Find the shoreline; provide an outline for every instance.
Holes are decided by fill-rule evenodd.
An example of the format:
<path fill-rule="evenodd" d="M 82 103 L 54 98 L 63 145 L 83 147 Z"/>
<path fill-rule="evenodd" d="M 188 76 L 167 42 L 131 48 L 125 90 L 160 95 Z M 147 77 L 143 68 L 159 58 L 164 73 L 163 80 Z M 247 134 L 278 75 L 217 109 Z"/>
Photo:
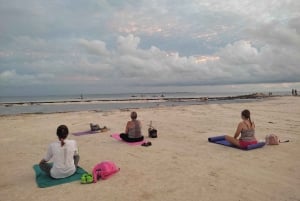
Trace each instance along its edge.
<path fill-rule="evenodd" d="M 168 102 L 173 101 L 171 102 L 179 101 L 177 102 L 184 101 L 193 101 L 191 100 L 198 101 L 203 101 L 224 100 L 245 99 L 254 99 L 270 97 L 280 97 L 284 95 L 281 95 L 271 96 L 261 93 L 253 93 L 251 94 L 244 95 L 230 96 L 223 96 L 211 97 L 207 96 L 199 97 L 185 97 L 167 98 L 163 97 L 151 98 L 143 98 L 145 97 L 138 98 L 134 98 L 112 99 L 86 99 L 72 100 L 74 99 L 69 100 L 37 101 L 28 101 L 6 102 L 1 102 L 0 105 L 7 107 L 9 107 L 17 105 L 28 105 L 49 104 L 63 104 L 76 103 L 81 104 L 88 103 L 86 104 L 95 103 L 114 103 L 135 102 Z"/>
<path fill-rule="evenodd" d="M 6 103 L 0 104 L 0 116 L 30 114 L 40 114 L 63 113 L 86 111 L 103 112 L 118 110 L 128 110 L 144 108 L 172 107 L 188 105 L 216 104 L 228 103 L 249 102 L 270 98 L 279 96 L 266 96 L 265 94 L 257 93 L 252 94 L 235 96 L 213 97 L 191 97 L 163 98 L 155 99 L 151 98 L 135 99 L 126 99 L 118 100 L 114 99 L 108 100 L 79 100 L 71 101 L 67 100 L 61 101 L 48 101 L 30 102 Z"/>

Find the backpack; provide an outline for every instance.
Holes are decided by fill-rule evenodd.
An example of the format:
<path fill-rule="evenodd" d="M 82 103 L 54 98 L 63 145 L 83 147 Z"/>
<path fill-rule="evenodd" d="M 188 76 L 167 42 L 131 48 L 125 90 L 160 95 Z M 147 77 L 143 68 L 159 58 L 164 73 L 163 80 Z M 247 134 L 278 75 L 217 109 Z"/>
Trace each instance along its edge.
<path fill-rule="evenodd" d="M 157 128 L 156 130 L 153 126 L 152 128 L 152 121 L 150 121 L 150 124 L 148 130 L 148 137 L 153 138 L 157 138 Z"/>
<path fill-rule="evenodd" d="M 278 136 L 277 136 L 274 134 L 268 134 L 270 135 L 266 135 L 265 140 L 267 145 L 279 145 L 279 141 L 280 143 Z"/>
<path fill-rule="evenodd" d="M 148 137 L 153 138 L 157 138 L 157 130 L 153 128 L 149 128 L 148 131 Z"/>
<path fill-rule="evenodd" d="M 96 183 L 100 178 L 106 180 L 104 179 L 108 179 L 111 176 L 121 170 L 120 169 L 119 167 L 118 169 L 114 162 L 110 161 L 103 161 L 103 162 L 96 164 L 93 169 L 93 173 L 92 171 L 94 183 Z"/>

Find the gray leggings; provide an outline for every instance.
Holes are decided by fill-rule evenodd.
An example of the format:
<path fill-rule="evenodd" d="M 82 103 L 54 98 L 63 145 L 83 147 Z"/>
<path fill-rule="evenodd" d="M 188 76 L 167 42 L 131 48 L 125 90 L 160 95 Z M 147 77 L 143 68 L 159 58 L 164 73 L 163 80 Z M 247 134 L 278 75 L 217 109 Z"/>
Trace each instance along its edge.
<path fill-rule="evenodd" d="M 42 171 L 43 171 L 47 174 L 51 176 L 50 173 L 51 167 L 52 169 L 52 164 L 46 163 L 40 163 L 39 166 Z M 74 155 L 74 163 L 77 169 L 77 167 L 79 162 L 80 156 L 78 155 Z"/>

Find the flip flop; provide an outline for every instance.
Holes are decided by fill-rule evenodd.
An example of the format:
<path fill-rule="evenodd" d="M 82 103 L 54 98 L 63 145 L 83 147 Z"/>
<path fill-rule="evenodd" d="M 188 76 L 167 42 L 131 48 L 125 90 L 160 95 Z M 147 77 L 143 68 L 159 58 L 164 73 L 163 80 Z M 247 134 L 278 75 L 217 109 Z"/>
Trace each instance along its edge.
<path fill-rule="evenodd" d="M 93 183 L 93 175 L 92 174 L 88 174 L 86 177 L 87 183 Z"/>
<path fill-rule="evenodd" d="M 81 177 L 81 184 L 86 184 L 87 181 L 86 180 L 87 173 L 84 173 Z"/>
<path fill-rule="evenodd" d="M 140 145 L 143 146 L 147 147 L 152 145 L 153 144 L 149 141 L 150 142 L 145 142 Z"/>
<path fill-rule="evenodd" d="M 86 173 L 84 173 L 81 177 L 81 184 L 88 184 L 93 183 L 93 178 L 92 174 Z"/>

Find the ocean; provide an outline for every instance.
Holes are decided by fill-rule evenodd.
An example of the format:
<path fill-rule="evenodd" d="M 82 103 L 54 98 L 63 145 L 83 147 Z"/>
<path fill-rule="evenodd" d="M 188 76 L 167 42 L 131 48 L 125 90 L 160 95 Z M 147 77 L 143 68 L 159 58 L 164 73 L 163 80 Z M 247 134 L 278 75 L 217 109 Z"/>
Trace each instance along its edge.
<path fill-rule="evenodd" d="M 253 99 L 249 98 L 244 99 L 234 98 L 232 99 L 227 97 L 232 97 L 250 94 L 248 93 L 207 93 L 185 92 L 176 92 L 174 93 L 131 93 L 109 94 L 87 94 L 65 95 L 34 96 L 20 96 L 0 97 L 0 115 L 10 115 L 34 113 L 51 113 L 64 112 L 87 111 L 103 111 L 120 110 L 142 108 L 146 108 L 166 106 L 173 106 L 202 104 L 221 103 L 243 102 L 250 101 L 257 101 L 257 97 Z M 288 95 L 288 92 L 279 92 L 272 95 Z"/>

